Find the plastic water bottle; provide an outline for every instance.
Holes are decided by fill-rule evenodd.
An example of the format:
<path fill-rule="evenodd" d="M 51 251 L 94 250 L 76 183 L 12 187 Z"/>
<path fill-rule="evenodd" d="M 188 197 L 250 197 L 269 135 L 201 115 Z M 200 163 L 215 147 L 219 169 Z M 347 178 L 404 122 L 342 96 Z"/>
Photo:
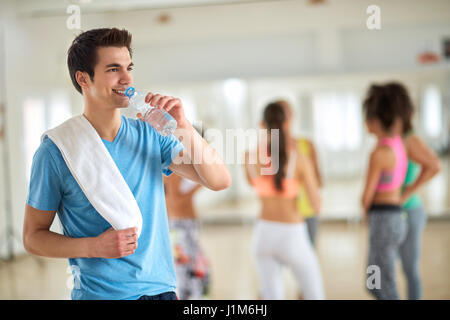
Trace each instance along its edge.
<path fill-rule="evenodd" d="M 160 135 L 165 136 L 171 135 L 177 127 L 177 123 L 175 119 L 168 113 L 165 110 L 150 106 L 149 104 L 145 102 L 146 92 L 142 91 L 138 91 L 133 87 L 128 87 L 124 93 L 129 99 L 129 105 L 142 114 L 143 120 L 151 125 Z"/>

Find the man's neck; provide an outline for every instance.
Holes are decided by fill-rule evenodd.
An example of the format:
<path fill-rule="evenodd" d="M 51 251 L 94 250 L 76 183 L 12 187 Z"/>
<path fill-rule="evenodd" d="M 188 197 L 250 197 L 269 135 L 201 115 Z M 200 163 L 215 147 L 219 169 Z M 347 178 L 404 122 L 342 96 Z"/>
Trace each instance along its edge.
<path fill-rule="evenodd" d="M 111 142 L 114 140 L 120 128 L 121 124 L 121 115 L 119 109 L 108 109 L 94 108 L 91 104 L 85 103 L 85 109 L 83 114 L 95 129 L 101 138 Z"/>

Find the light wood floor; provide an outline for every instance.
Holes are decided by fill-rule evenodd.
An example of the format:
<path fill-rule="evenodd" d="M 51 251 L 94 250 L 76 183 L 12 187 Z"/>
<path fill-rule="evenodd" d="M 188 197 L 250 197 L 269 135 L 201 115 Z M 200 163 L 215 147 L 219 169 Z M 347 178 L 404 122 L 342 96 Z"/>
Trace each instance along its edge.
<path fill-rule="evenodd" d="M 319 231 L 317 251 L 321 265 L 327 299 L 371 299 L 364 289 L 367 251 L 367 228 L 357 223 L 329 223 L 321 223 Z M 258 282 L 250 252 L 250 243 L 252 232 L 252 225 L 204 225 L 201 234 L 201 241 L 211 263 L 212 272 L 211 299 L 258 299 Z M 57 259 L 41 258 L 25 255 L 8 262 L 0 261 L 0 299 L 70 299 L 70 291 L 67 286 L 71 279 L 66 259 Z M 424 234 L 421 264 L 424 292 L 424 299 L 450 299 L 450 221 L 429 221 Z M 295 281 L 289 271 L 284 271 L 286 299 L 295 299 L 297 295 Z M 398 265 L 398 281 L 401 297 L 405 299 L 406 285 Z"/>

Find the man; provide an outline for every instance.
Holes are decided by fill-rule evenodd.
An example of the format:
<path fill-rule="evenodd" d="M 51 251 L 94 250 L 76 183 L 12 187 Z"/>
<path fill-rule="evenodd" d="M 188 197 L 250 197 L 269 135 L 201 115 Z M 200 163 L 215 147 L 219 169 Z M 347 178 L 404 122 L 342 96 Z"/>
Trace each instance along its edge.
<path fill-rule="evenodd" d="M 25 214 L 23 240 L 25 249 L 32 254 L 50 257 L 68 258 L 75 277 L 75 283 L 71 299 L 176 299 L 175 291 L 176 283 L 172 257 L 163 188 L 162 172 L 168 175 L 172 172 L 201 184 L 213 190 L 223 190 L 231 184 L 230 175 L 222 160 L 185 118 L 182 102 L 178 99 L 149 92 L 145 100 L 151 105 L 164 109 L 174 117 L 178 125 L 174 135 L 166 137 L 161 136 L 146 122 L 121 116 L 120 109 L 128 106 L 128 99 L 121 91 L 133 84 L 131 53 L 131 34 L 124 30 L 102 28 L 81 33 L 73 42 L 68 52 L 68 68 L 74 87 L 84 96 L 84 116 L 98 134 L 136 200 L 142 215 L 142 229 L 138 242 L 137 228 L 115 230 L 94 208 L 71 173 L 60 151 L 53 141 L 47 137 L 43 140 L 34 157 Z M 64 236 L 49 230 L 57 212 L 63 226 Z M 177 138 L 182 135 L 181 143 Z"/>

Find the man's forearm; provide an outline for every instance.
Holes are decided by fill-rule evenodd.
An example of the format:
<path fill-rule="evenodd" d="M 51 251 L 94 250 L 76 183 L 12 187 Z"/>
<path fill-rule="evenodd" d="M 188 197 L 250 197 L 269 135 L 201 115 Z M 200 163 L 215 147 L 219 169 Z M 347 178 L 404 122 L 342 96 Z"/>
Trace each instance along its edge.
<path fill-rule="evenodd" d="M 210 188 L 216 190 L 226 189 L 231 183 L 231 178 L 227 167 L 217 153 L 200 135 L 189 123 L 175 130 L 175 136 L 177 136 L 185 148 L 183 151 L 183 163 L 189 163 L 191 164 L 201 180 Z"/>
<path fill-rule="evenodd" d="M 88 258 L 93 256 L 92 250 L 93 248 L 93 238 L 72 238 L 47 230 L 40 230 L 34 232 L 26 237 L 24 240 L 25 249 L 30 253 L 41 256 L 57 258 Z"/>

